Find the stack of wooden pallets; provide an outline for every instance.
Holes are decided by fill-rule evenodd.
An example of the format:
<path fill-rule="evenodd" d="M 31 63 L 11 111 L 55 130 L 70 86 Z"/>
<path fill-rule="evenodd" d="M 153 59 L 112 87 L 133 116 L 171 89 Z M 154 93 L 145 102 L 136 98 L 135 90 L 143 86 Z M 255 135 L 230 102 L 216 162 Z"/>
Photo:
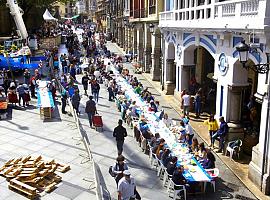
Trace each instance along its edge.
<path fill-rule="evenodd" d="M 23 157 L 15 159 L 12 159 L 6 162 L 0 169 L 0 175 L 4 176 L 9 182 L 9 189 L 16 191 L 26 196 L 31 199 L 35 198 L 38 194 L 44 191 L 49 192 L 53 190 L 57 184 L 61 181 L 61 177 L 54 172 L 58 171 L 64 173 L 70 169 L 71 166 L 60 163 L 54 161 L 56 160 L 45 160 L 40 156 L 36 157 L 30 156 L 26 156 L 28 157 Z"/>

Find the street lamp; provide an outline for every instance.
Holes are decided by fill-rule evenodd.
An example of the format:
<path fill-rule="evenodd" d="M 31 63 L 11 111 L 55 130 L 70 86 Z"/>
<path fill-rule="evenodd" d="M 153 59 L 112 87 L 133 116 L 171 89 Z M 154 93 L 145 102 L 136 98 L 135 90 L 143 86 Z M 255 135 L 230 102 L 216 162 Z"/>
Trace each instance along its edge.
<path fill-rule="evenodd" d="M 249 46 L 251 45 L 246 44 L 244 40 L 236 47 L 237 52 L 238 50 L 240 62 L 242 63 L 243 68 L 248 69 L 250 69 L 256 72 L 261 74 L 265 74 L 268 73 L 269 69 L 269 57 L 268 53 L 266 54 L 267 58 L 267 63 L 260 63 L 256 65 L 246 65 L 247 62 L 249 58 L 249 53 L 250 51 L 254 51 L 259 54 L 259 53 L 256 48 Z"/>
<path fill-rule="evenodd" d="M 154 30 L 155 26 L 153 23 L 150 23 L 149 26 L 149 30 L 151 34 L 154 34 Z"/>
<path fill-rule="evenodd" d="M 162 38 L 162 33 L 158 34 L 155 33 L 155 25 L 152 23 L 151 23 L 148 25 L 149 31 L 153 36 L 160 38 Z"/>

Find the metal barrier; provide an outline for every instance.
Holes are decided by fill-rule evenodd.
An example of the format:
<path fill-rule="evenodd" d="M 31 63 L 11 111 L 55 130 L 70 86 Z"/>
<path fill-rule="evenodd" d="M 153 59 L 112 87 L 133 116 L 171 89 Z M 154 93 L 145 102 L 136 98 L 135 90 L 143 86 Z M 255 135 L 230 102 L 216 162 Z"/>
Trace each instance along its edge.
<path fill-rule="evenodd" d="M 77 130 L 79 134 L 79 139 L 76 139 L 79 141 L 83 143 L 86 151 L 86 155 L 79 155 L 85 159 L 86 160 L 82 160 L 81 164 L 88 162 L 90 162 L 93 168 L 94 179 L 90 179 L 84 178 L 83 180 L 91 183 L 89 187 L 90 190 L 95 189 L 96 189 L 96 196 L 97 200 L 102 200 L 103 198 L 101 194 L 101 188 L 100 181 L 99 177 L 97 173 L 97 169 L 96 164 L 93 159 L 92 153 L 90 147 L 90 142 L 86 133 L 82 126 L 82 125 L 75 110 L 72 105 L 71 101 L 68 97 L 68 104 L 75 123 L 76 123 Z M 65 90 L 64 88 L 59 81 L 58 78 L 55 78 L 56 84 L 58 89 L 61 93 Z M 92 184 L 94 183 L 94 185 L 92 188 Z"/>

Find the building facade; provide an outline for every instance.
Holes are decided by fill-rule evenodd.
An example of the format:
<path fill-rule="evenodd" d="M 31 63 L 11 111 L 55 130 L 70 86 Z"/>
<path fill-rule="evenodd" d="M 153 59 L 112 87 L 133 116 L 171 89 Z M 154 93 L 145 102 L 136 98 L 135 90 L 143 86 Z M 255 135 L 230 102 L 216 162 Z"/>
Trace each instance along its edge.
<path fill-rule="evenodd" d="M 126 18 L 125 35 L 126 41 L 124 47 L 127 53 L 132 53 L 137 55 L 137 60 L 139 64 L 143 69 L 144 72 L 152 74 L 152 80 L 159 81 L 161 77 L 161 34 L 159 29 L 155 28 L 151 34 L 149 26 L 153 26 L 158 27 L 159 18 L 159 14 L 163 9 L 164 5 L 164 1 L 152 0 L 125 0 L 125 9 L 124 14 Z"/>
<path fill-rule="evenodd" d="M 224 116 L 230 127 L 229 141 L 238 138 L 242 139 L 244 143 L 244 150 L 251 155 L 251 161 L 249 165 L 249 178 L 266 194 L 270 193 L 269 175 L 270 169 L 269 158 L 270 160 L 269 124 L 269 74 L 259 74 L 250 69 L 245 69 L 239 61 L 239 57 L 236 47 L 244 40 L 257 49 L 249 52 L 249 60 L 247 64 L 251 66 L 261 63 L 267 63 L 269 60 L 268 56 L 269 48 L 270 2 L 266 0 L 164 0 L 164 11 L 160 13 L 159 27 L 163 36 L 162 47 L 163 64 L 162 77 L 162 84 L 167 94 L 173 94 L 180 99 L 180 92 L 186 88 L 193 96 L 200 87 L 204 92 L 207 111 L 218 116 Z M 249 103 L 253 103 L 256 113 L 248 109 Z M 255 115 L 252 120 L 251 115 Z"/>

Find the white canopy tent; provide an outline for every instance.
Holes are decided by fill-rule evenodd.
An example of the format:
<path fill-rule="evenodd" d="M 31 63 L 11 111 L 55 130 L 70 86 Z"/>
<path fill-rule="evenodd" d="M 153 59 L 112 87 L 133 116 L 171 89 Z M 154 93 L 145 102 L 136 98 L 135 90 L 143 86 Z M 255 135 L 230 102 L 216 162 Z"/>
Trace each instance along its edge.
<path fill-rule="evenodd" d="M 46 21 L 59 21 L 55 18 L 54 18 L 48 10 L 47 8 L 43 15 L 43 19 Z"/>

